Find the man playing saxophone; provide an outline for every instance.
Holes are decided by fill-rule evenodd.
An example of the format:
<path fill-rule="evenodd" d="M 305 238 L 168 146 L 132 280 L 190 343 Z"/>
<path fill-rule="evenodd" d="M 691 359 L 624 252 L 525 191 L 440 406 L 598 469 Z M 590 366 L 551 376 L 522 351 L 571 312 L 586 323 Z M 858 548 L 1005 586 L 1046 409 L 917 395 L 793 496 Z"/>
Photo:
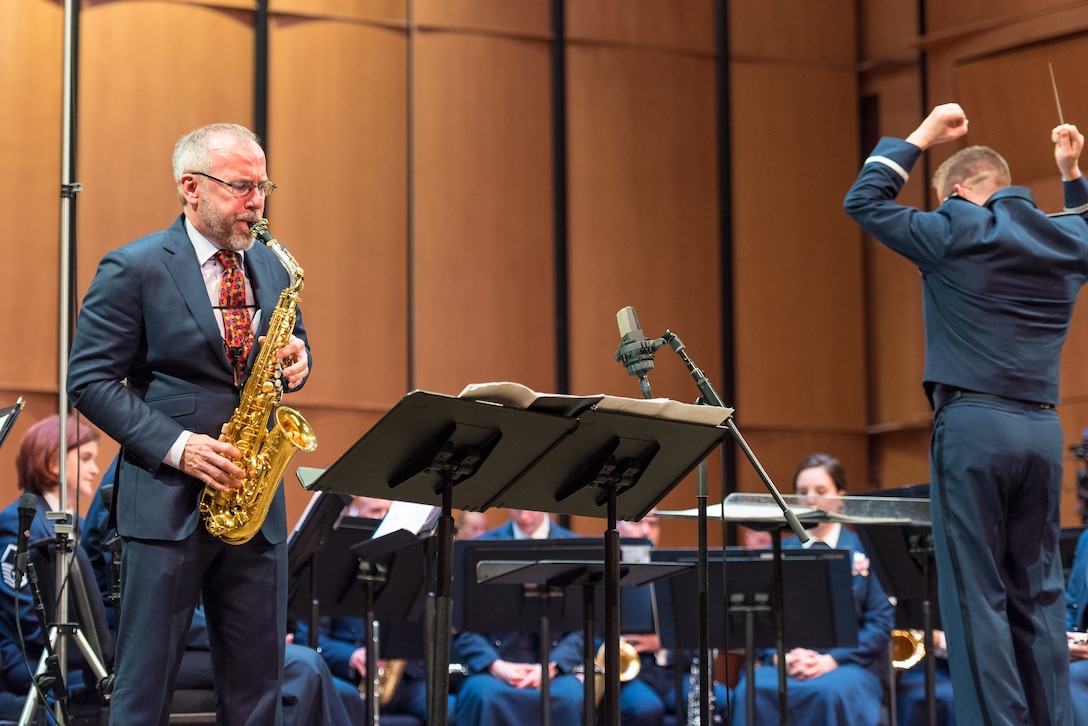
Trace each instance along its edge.
<path fill-rule="evenodd" d="M 167 725 L 177 666 L 195 606 L 201 600 L 206 611 L 221 725 L 282 723 L 280 691 L 286 624 L 286 516 L 282 487 L 277 487 L 261 529 L 245 543 L 229 543 L 207 533 L 198 506 L 205 486 L 222 493 L 241 488 L 246 472 L 238 463 L 242 455 L 234 444 L 217 438 L 240 400 L 280 294 L 292 282 L 286 268 L 266 245 L 254 245 L 250 228 L 262 219 L 266 197 L 276 188 L 267 178 L 265 155 L 254 133 L 234 124 L 212 124 L 182 136 L 174 149 L 173 170 L 183 212 L 173 225 L 105 254 L 83 302 L 69 362 L 68 395 L 77 409 L 123 447 L 114 500 L 118 532 L 124 539 L 115 681 L 111 702 L 111 724 Z M 300 310 L 291 335 L 276 353 L 284 392 L 300 388 L 310 373 L 310 356 Z"/>

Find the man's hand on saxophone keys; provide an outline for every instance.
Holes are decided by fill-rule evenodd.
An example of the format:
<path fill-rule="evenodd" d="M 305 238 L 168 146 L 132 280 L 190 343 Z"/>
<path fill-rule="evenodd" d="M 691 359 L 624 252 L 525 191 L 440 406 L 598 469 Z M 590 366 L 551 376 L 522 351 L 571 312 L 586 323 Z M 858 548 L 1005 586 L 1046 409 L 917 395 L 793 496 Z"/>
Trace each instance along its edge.
<path fill-rule="evenodd" d="M 276 356 L 282 367 L 282 375 L 287 384 L 285 390 L 297 388 L 304 382 L 309 373 L 309 358 L 303 341 L 294 335 L 291 335 L 289 342 L 278 351 Z M 264 335 L 258 341 L 263 343 Z"/>
<path fill-rule="evenodd" d="M 229 492 L 242 486 L 247 472 L 235 463 L 241 458 L 241 453 L 234 445 L 203 434 L 194 433 L 188 438 L 180 462 L 180 470 L 219 491 Z"/>

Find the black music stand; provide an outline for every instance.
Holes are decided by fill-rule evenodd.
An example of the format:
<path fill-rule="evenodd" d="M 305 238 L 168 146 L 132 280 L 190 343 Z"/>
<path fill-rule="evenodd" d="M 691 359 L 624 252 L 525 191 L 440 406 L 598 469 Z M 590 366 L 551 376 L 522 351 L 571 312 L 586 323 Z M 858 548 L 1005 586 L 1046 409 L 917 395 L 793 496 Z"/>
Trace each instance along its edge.
<path fill-rule="evenodd" d="M 727 603 L 726 619 L 713 622 L 709 628 L 710 646 L 727 651 L 743 642 L 746 652 L 746 712 L 754 715 L 754 651 L 782 646 L 814 648 L 857 647 L 858 635 L 852 587 L 852 562 L 849 550 L 827 549 L 783 549 L 779 560 L 772 551 L 726 548 L 728 577 L 724 579 L 721 556 L 710 558 L 708 589 L 710 601 Z M 661 627 L 662 646 L 671 649 L 694 650 L 699 647 L 700 630 L 691 610 L 680 606 L 696 587 L 695 573 L 690 570 L 668 580 L 667 588 L 656 588 Z M 653 561 L 695 564 L 698 552 L 690 549 L 659 549 L 652 552 Z M 805 613 L 805 617 L 779 621 L 778 614 L 788 611 Z M 780 586 L 783 606 L 778 608 L 775 592 Z"/>
<path fill-rule="evenodd" d="M 428 577 L 430 531 L 418 535 L 404 530 L 399 530 L 349 546 L 350 550 L 357 557 L 360 570 L 366 574 L 365 632 L 368 648 L 366 656 L 368 677 L 365 686 L 367 700 L 366 709 L 368 722 L 378 726 L 378 708 L 374 675 L 378 675 L 379 640 L 375 625 L 378 619 L 387 622 L 418 622 L 424 619 L 423 595 Z M 425 631 L 429 630 L 431 623 L 425 624 Z"/>
<path fill-rule="evenodd" d="M 814 526 L 822 522 L 837 522 L 857 527 L 862 525 L 899 526 L 914 524 L 930 524 L 928 500 L 905 498 L 862 496 L 840 497 L 821 497 L 817 500 L 793 495 L 774 497 L 766 494 L 746 493 L 735 493 L 728 496 L 722 504 L 710 508 L 709 516 L 743 524 L 753 528 L 770 531 L 772 538 L 772 560 L 775 564 L 775 578 L 772 595 L 772 610 L 776 619 L 780 724 L 786 722 L 788 708 L 786 691 L 784 578 L 782 574 L 783 550 L 781 546 L 781 534 L 784 529 L 792 529 L 783 516 L 778 499 L 784 500 L 799 521 L 807 526 Z M 694 518 L 694 510 L 679 511 L 659 511 L 658 516 L 664 518 Z"/>
<path fill-rule="evenodd" d="M 871 565 L 887 594 L 896 600 L 896 628 L 922 630 L 924 647 L 923 663 L 925 679 L 924 686 L 928 723 L 936 725 L 936 669 L 933 630 L 941 627 L 937 598 L 937 575 L 931 523 L 913 522 L 897 526 L 857 524 L 855 528 L 867 551 L 872 553 Z M 920 484 L 868 493 L 862 496 L 910 498 L 928 503 L 929 484 Z M 892 705 L 895 705 L 895 682 L 892 678 Z"/>
<path fill-rule="evenodd" d="M 542 669 L 542 725 L 550 722 L 547 676 L 551 628 L 559 621 L 558 631 L 571 632 L 581 628 L 583 632 L 583 674 L 594 673 L 594 641 L 601 615 L 597 612 L 595 591 L 605 584 L 605 563 L 602 558 L 603 541 L 600 537 L 544 540 L 468 540 L 457 543 L 458 555 L 455 564 L 455 581 L 459 586 L 455 599 L 454 622 L 457 629 L 485 632 L 508 631 L 539 634 L 541 649 L 539 659 Z M 690 568 L 686 563 L 625 563 L 620 564 L 621 600 L 635 600 L 637 587 Z M 596 702 L 594 677 L 585 677 L 583 723 L 593 725 Z M 652 632 L 650 623 L 633 625 L 635 631 Z M 632 538 L 622 541 L 627 544 L 642 544 L 647 540 Z"/>
<path fill-rule="evenodd" d="M 438 522 L 435 589 L 431 599 L 435 648 L 428 679 L 428 721 L 436 726 L 442 726 L 447 721 L 449 682 L 449 640 L 451 611 L 453 524 L 452 511 L 455 501 L 459 509 L 485 510 L 491 500 L 561 438 L 577 427 L 577 420 L 545 414 L 521 411 L 415 390 L 406 396 L 307 488 L 317 490 L 393 499 L 442 506 L 442 514 Z"/>
<path fill-rule="evenodd" d="M 602 410 L 600 406 L 617 400 L 607 397 L 594 408 L 579 414 L 579 429 L 564 440 L 496 501 L 495 505 L 566 514 L 606 518 L 604 598 L 605 602 L 605 672 L 612 675 L 620 671 L 619 655 L 620 623 L 618 572 L 619 550 L 616 520 L 640 520 L 729 434 L 727 430 L 717 425 L 644 417 L 616 410 Z M 608 677 L 605 682 L 605 723 L 619 724 L 619 679 Z M 714 414 L 719 422 L 729 417 L 729 410 L 704 406 L 690 406 L 704 415 Z"/>
<path fill-rule="evenodd" d="M 309 618 L 309 647 L 317 649 L 320 615 L 364 618 L 367 647 L 367 673 L 378 673 L 378 637 L 374 624 L 377 619 L 387 622 L 416 622 L 422 619 L 425 561 L 426 533 L 421 537 L 402 530 L 374 539 L 380 520 L 345 516 L 342 510 L 351 497 L 326 492 L 315 495 L 288 542 L 290 584 L 288 606 L 289 618 Z M 376 694 L 373 676 L 364 681 L 366 700 L 366 723 L 376 725 L 378 717 Z M 314 470 L 299 470 L 299 480 L 305 484 L 315 479 Z"/>
<path fill-rule="evenodd" d="M 438 534 L 438 559 L 435 600 L 436 654 L 429 697 L 430 723 L 441 726 L 446 720 L 448 690 L 449 630 L 452 583 L 453 507 L 480 511 L 497 506 L 608 517 L 605 540 L 606 586 L 606 671 L 619 673 L 618 533 L 615 528 L 617 514 L 635 520 L 646 513 L 728 434 L 727 429 L 706 423 L 705 411 L 697 423 L 684 419 L 686 404 L 672 404 L 668 412 L 658 408 L 658 415 L 678 415 L 680 419 L 598 410 L 602 400 L 591 400 L 592 409 L 547 413 L 413 390 L 312 484 L 312 489 L 381 497 L 441 506 Z M 609 678 L 606 684 L 606 714 L 618 725 L 619 680 Z M 602 397 L 614 403 L 631 400 Z"/>
<path fill-rule="evenodd" d="M 23 398 L 19 397 L 14 405 L 2 408 L 0 408 L 0 446 L 2 446 L 5 440 L 14 426 L 15 421 L 25 405 Z"/>
<path fill-rule="evenodd" d="M 325 543 L 343 515 L 344 508 L 351 501 L 348 496 L 325 492 L 314 493 L 288 539 L 288 616 L 293 619 L 306 619 L 309 625 L 310 648 L 317 648 L 316 643 L 320 604 L 322 598 L 320 573 L 324 562 L 337 562 L 339 547 L 326 549 Z M 315 478 L 314 470 L 300 467 L 296 473 L 304 487 Z M 341 568 L 343 564 L 335 563 L 332 567 Z"/>
<path fill-rule="evenodd" d="M 333 524 L 320 541 L 320 546 L 304 560 L 295 561 L 289 556 L 289 571 L 291 578 L 288 595 L 288 616 L 294 620 L 306 619 L 311 627 L 311 638 L 318 625 L 316 618 L 324 615 L 343 616 L 359 616 L 365 609 L 366 594 L 369 584 L 360 576 L 359 557 L 350 550 L 352 546 L 368 540 L 379 524 L 379 520 L 342 516 Z"/>
<path fill-rule="evenodd" d="M 558 593 L 567 588 L 581 588 L 583 596 L 583 672 L 584 676 L 583 725 L 590 726 L 594 724 L 596 707 L 595 678 L 588 676 L 595 671 L 594 637 L 596 633 L 595 600 L 595 589 L 605 583 L 606 562 L 598 560 L 540 560 L 530 563 L 505 560 L 481 562 L 477 569 L 478 583 L 483 584 L 505 584 L 516 583 L 538 591 Z M 629 563 L 620 565 L 619 582 L 621 588 L 642 586 L 663 578 L 667 578 L 693 567 L 695 563 Z M 547 704 L 551 702 L 546 691 L 548 655 L 548 620 L 543 618 L 540 624 L 541 646 L 540 661 L 542 669 L 542 725 L 549 726 L 550 716 Z"/>
<path fill-rule="evenodd" d="M 822 648 L 857 647 L 857 628 L 852 589 L 852 562 L 849 550 L 833 549 L 783 549 L 782 556 L 785 605 L 788 610 L 805 612 L 805 617 L 792 618 L 785 623 L 784 639 L 788 647 Z M 725 650 L 736 648 L 748 636 L 746 609 L 753 605 L 754 649 L 773 649 L 776 645 L 776 625 L 769 608 L 759 609 L 760 603 L 769 605 L 775 581 L 774 560 L 772 551 L 728 547 L 726 551 L 728 575 L 724 588 L 721 567 L 712 568 L 709 584 L 711 600 L 728 604 L 730 618 L 712 624 L 710 633 L 712 646 Z M 662 644 L 666 648 L 697 649 L 699 636 L 698 625 L 690 610 L 679 606 L 694 586 L 694 572 L 690 568 L 669 580 L 667 588 L 657 588 Z M 695 564 L 697 555 L 695 549 L 657 549 L 652 552 L 654 562 Z M 720 553 L 711 558 L 711 564 L 721 564 Z"/>

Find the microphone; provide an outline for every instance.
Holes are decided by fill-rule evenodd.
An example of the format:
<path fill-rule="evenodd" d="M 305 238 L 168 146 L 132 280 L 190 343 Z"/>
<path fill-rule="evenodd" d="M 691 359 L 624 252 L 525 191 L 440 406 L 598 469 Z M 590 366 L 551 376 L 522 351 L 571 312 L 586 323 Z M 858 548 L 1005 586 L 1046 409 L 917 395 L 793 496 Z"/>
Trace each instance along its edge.
<path fill-rule="evenodd" d="M 644 398 L 648 399 L 652 397 L 647 374 L 654 368 L 654 356 L 656 349 L 664 343 L 663 339 L 648 340 L 640 326 L 635 309 L 630 305 L 617 312 L 617 320 L 621 339 L 621 343 L 615 355 L 616 360 L 625 366 L 629 375 L 633 375 L 638 377 Z"/>
<path fill-rule="evenodd" d="M 27 491 L 20 498 L 18 502 L 18 534 L 15 569 L 15 585 L 18 589 L 27 570 L 28 556 L 28 541 L 29 531 L 37 510 L 37 496 Z"/>

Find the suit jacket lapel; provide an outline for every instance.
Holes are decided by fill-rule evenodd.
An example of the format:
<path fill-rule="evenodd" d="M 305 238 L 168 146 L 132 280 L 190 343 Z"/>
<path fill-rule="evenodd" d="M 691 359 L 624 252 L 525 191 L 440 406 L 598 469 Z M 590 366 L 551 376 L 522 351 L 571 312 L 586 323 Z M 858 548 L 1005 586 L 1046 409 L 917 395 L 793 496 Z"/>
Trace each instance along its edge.
<path fill-rule="evenodd" d="M 217 352 L 217 357 L 227 370 L 231 370 L 231 365 L 226 353 L 225 346 L 192 245 L 185 231 L 183 215 L 167 231 L 164 246 L 164 264 L 175 282 L 179 293 L 197 325 L 209 344 Z"/>

